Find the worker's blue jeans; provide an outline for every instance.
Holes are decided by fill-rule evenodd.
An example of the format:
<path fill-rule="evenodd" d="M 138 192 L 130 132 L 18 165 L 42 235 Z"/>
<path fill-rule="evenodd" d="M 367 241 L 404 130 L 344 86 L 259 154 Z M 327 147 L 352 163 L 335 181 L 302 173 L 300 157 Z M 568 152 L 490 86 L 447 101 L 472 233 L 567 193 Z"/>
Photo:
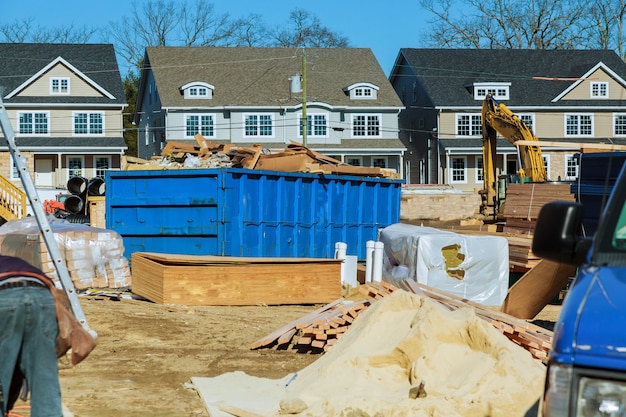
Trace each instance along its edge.
<path fill-rule="evenodd" d="M 63 416 L 58 370 L 58 361 L 56 353 L 56 340 L 58 332 L 53 296 L 47 287 L 21 287 L 0 290 L 0 380 L 3 390 L 4 407 L 6 411 L 8 393 L 12 376 L 17 365 L 27 380 L 30 391 L 30 417 L 59 417 Z"/>

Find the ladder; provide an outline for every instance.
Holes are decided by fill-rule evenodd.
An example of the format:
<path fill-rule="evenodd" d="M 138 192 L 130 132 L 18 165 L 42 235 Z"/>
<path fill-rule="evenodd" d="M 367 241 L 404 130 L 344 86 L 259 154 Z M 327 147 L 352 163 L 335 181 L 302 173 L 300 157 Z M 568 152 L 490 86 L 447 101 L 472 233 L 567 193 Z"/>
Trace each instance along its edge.
<path fill-rule="evenodd" d="M 6 108 L 0 95 L 0 124 L 16 167 L 20 176 L 23 186 L 50 256 L 53 261 L 56 271 L 63 289 L 68 296 L 72 310 L 76 318 L 83 328 L 92 335 L 95 339 L 97 336 L 96 332 L 90 329 L 80 303 L 66 265 L 54 236 L 53 232 L 43 209 L 43 203 L 39 197 L 26 163 L 24 156 L 19 151 L 15 142 L 15 134 L 10 122 Z"/>

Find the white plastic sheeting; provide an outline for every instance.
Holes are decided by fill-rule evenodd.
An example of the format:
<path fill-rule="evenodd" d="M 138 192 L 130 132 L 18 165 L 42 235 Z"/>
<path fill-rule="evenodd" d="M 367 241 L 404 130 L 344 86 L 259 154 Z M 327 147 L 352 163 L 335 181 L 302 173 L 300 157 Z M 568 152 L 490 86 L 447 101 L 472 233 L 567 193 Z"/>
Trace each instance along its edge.
<path fill-rule="evenodd" d="M 394 284 L 397 280 L 407 278 L 415 280 L 419 283 L 432 287 L 486 306 L 501 306 L 507 294 L 509 282 L 509 261 L 508 240 L 503 237 L 484 235 L 465 235 L 434 228 L 397 223 L 379 230 L 378 240 L 384 243 L 385 249 L 383 264 L 383 280 Z"/>

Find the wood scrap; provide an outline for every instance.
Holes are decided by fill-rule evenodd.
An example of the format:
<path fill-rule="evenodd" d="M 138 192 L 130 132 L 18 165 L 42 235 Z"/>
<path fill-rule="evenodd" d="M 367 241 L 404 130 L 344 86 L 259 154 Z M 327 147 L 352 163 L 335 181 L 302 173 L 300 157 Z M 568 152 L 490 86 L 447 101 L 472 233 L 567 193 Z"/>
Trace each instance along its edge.
<path fill-rule="evenodd" d="M 419 283 L 411 279 L 398 281 L 398 286 L 385 282 L 371 282 L 359 286 L 359 292 L 368 298 L 359 302 L 352 302 L 341 298 L 283 327 L 252 344 L 252 349 L 290 344 L 297 350 L 304 348 L 320 352 L 330 349 L 358 316 L 377 300 L 397 291 L 408 291 L 431 299 L 451 311 L 463 308 L 471 308 L 479 318 L 486 321 L 510 340 L 529 351 L 534 358 L 541 360 L 547 357 L 552 343 L 552 332 L 528 322 L 500 311 L 492 309 L 471 301 Z"/>

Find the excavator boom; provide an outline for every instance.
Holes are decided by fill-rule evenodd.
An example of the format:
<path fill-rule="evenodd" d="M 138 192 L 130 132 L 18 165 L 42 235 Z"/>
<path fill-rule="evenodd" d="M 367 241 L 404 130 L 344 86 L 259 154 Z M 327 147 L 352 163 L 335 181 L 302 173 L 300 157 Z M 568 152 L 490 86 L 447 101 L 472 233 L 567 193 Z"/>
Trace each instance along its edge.
<path fill-rule="evenodd" d="M 517 174 L 521 182 L 544 182 L 548 179 L 539 145 L 519 145 L 519 141 L 526 143 L 530 141 L 538 143 L 538 139 L 521 119 L 505 106 L 494 99 L 491 95 L 487 95 L 483 102 L 481 118 L 482 124 L 484 188 L 481 193 L 483 197 L 483 202 L 481 210 L 483 214 L 496 216 L 499 206 L 496 184 L 496 147 L 497 135 L 501 136 L 517 147 L 518 151 L 518 161 L 519 169 Z"/>

